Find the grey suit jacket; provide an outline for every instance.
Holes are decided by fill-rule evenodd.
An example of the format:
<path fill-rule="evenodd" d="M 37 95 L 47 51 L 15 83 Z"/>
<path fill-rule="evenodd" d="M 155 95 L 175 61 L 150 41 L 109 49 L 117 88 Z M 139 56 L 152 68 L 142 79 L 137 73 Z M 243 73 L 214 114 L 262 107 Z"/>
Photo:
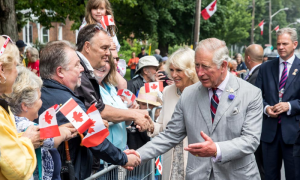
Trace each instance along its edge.
<path fill-rule="evenodd" d="M 259 174 L 255 160 L 254 153 L 259 144 L 262 124 L 263 106 L 261 92 L 259 89 L 247 82 L 230 74 L 230 77 L 225 90 L 222 94 L 213 125 L 210 112 L 210 101 L 207 88 L 203 87 L 200 82 L 186 88 L 182 94 L 180 99 L 175 108 L 173 115 L 165 130 L 141 148 L 137 150 L 140 153 L 142 162 L 143 163 L 166 152 L 180 142 L 188 135 L 188 144 L 203 142 L 204 141 L 200 135 L 200 131 L 202 131 L 212 138 L 214 142 L 218 143 L 222 156 L 221 162 L 214 163 L 210 157 L 196 157 L 189 153 L 186 171 L 186 180 L 206 180 L 210 179 L 223 180 L 256 180 L 260 179 Z M 231 101 L 228 97 L 230 94 L 230 90 L 234 91 L 235 98 Z"/>

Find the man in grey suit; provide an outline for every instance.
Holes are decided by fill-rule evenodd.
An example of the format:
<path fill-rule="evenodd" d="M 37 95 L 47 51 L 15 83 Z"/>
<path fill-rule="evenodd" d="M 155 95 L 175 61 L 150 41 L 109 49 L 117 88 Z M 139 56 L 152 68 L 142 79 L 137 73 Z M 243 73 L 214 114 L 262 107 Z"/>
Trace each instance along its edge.
<path fill-rule="evenodd" d="M 142 163 L 143 163 L 166 152 L 180 142 L 187 136 L 189 145 L 185 150 L 189 151 L 186 173 L 186 179 L 191 180 L 244 180 L 248 179 L 255 180 L 261 179 L 255 161 L 254 153 L 259 144 L 260 136 L 261 132 L 263 107 L 261 93 L 259 89 L 239 78 L 232 76 L 227 70 L 228 49 L 224 41 L 219 40 L 215 38 L 210 38 L 201 41 L 197 47 L 195 55 L 195 66 L 200 82 L 185 88 L 177 104 L 172 117 L 165 130 L 137 151 L 140 155 Z"/>
<path fill-rule="evenodd" d="M 248 46 L 245 51 L 245 63 L 248 69 L 249 69 L 249 73 L 246 75 L 245 80 L 253 85 L 255 85 L 256 80 L 260 69 L 260 65 L 262 64 L 263 60 L 263 54 L 264 52 L 262 46 L 261 46 L 257 44 L 253 44 L 249 46 Z M 263 166 L 263 159 L 261 142 L 254 154 L 256 159 L 256 161 L 259 171 L 260 175 L 262 180 L 265 180 L 265 172 Z"/>

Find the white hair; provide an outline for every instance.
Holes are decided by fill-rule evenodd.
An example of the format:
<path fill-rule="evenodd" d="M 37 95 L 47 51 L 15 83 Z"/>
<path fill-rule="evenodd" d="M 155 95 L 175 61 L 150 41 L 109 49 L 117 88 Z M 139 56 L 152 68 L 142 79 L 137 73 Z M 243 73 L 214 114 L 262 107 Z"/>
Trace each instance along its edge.
<path fill-rule="evenodd" d="M 220 40 L 216 38 L 209 38 L 201 41 L 199 43 L 195 51 L 200 51 L 198 50 L 203 49 L 205 50 L 213 53 L 213 61 L 217 66 L 219 69 L 223 61 L 227 61 L 227 63 L 229 58 L 230 60 L 228 48 L 227 47 L 225 41 Z"/>
<path fill-rule="evenodd" d="M 283 29 L 279 29 L 277 33 L 276 32 L 277 37 L 284 34 L 289 34 L 291 38 L 291 39 L 293 42 L 298 41 L 298 39 L 297 32 L 295 28 L 281 28 Z"/>

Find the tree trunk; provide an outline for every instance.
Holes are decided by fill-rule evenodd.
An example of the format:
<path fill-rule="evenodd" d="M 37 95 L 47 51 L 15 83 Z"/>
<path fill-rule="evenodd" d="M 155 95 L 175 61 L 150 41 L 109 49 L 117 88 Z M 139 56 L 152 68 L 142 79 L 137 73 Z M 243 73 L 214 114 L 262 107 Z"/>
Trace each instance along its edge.
<path fill-rule="evenodd" d="M 10 36 L 14 42 L 15 41 L 18 40 L 17 24 L 15 6 L 15 0 L 0 0 L 0 35 L 5 35 L 3 34 Z"/>
<path fill-rule="evenodd" d="M 168 53 L 168 44 L 163 44 L 159 42 L 158 49 L 160 50 L 160 54 L 162 57 L 166 56 L 166 53 Z"/>

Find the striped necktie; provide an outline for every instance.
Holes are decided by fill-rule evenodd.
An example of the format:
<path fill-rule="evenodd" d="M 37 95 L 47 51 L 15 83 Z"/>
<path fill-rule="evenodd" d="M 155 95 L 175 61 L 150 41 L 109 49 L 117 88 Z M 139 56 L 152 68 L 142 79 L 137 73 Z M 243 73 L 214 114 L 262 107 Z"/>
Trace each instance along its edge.
<path fill-rule="evenodd" d="M 213 94 L 213 96 L 211 98 L 211 103 L 210 107 L 211 111 L 212 122 L 213 124 L 214 120 L 216 113 L 219 102 L 218 95 L 217 96 L 216 92 L 218 88 L 212 88 Z"/>
<path fill-rule="evenodd" d="M 284 69 L 283 69 L 279 85 L 279 91 L 281 91 L 282 87 L 283 89 L 286 83 L 287 77 L 288 77 L 287 74 L 287 62 L 283 62 L 284 66 Z M 281 115 L 278 115 L 278 123 L 281 123 Z"/>
<path fill-rule="evenodd" d="M 285 86 L 288 75 L 287 77 L 288 73 L 287 75 L 287 62 L 283 62 L 284 66 L 284 69 L 283 69 L 279 85 L 279 90 L 280 90 Z"/>

